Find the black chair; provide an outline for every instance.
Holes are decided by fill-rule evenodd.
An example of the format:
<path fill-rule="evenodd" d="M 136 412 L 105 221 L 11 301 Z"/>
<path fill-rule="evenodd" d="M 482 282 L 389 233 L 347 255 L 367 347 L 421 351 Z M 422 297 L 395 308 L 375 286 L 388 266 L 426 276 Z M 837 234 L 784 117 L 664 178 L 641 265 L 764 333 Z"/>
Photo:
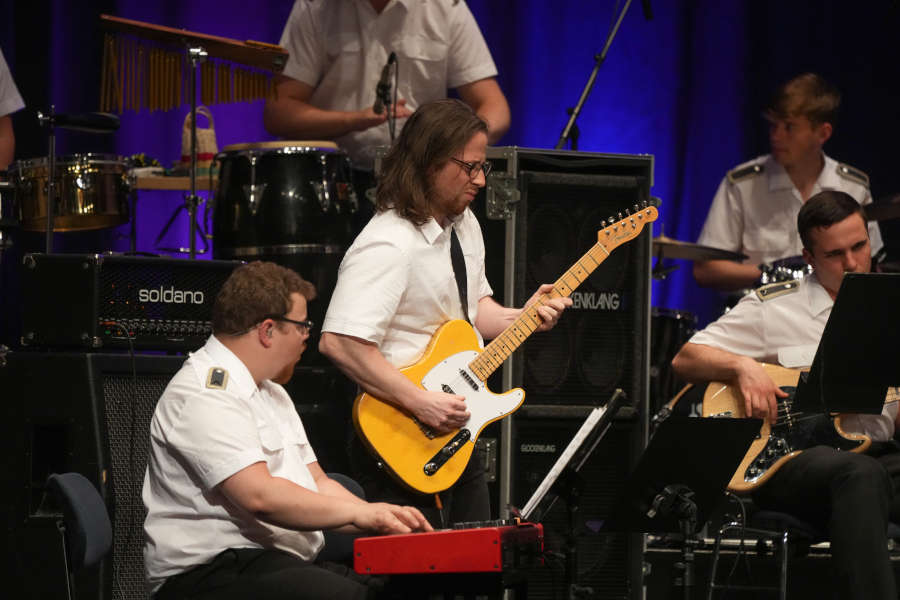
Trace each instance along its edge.
<path fill-rule="evenodd" d="M 62 512 L 57 522 L 66 573 L 67 592 L 69 600 L 73 599 L 75 594 L 74 573 L 83 568 L 93 566 L 100 562 L 110 549 L 112 541 L 112 529 L 106 506 L 97 490 L 88 479 L 78 473 L 51 474 L 47 481 L 47 489 Z"/>
<path fill-rule="evenodd" d="M 806 521 L 784 512 L 768 510 L 754 510 L 747 519 L 748 524 L 745 528 L 742 519 L 735 519 L 722 525 L 718 531 L 715 539 L 712 564 L 707 593 L 707 600 L 713 600 L 714 594 L 717 590 L 765 591 L 776 593 L 781 600 L 786 600 L 789 561 L 789 557 L 801 557 L 807 554 L 811 545 L 823 542 L 828 540 L 827 532 Z M 779 570 L 777 585 L 753 585 L 722 583 L 717 583 L 716 578 L 722 539 L 729 534 L 735 534 L 742 537 L 750 535 L 756 538 L 757 549 L 760 553 L 771 543 Z M 900 539 L 900 526 L 894 523 L 888 523 L 887 536 L 889 540 Z"/>

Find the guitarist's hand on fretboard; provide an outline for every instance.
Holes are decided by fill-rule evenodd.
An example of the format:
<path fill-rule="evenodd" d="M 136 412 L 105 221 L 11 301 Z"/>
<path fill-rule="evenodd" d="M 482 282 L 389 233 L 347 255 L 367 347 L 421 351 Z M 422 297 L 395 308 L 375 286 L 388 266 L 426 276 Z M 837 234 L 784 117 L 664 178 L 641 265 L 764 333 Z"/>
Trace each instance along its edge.
<path fill-rule="evenodd" d="M 789 395 L 781 389 L 764 370 L 761 364 L 748 357 L 740 357 L 739 362 L 736 368 L 737 374 L 736 385 L 743 396 L 745 415 L 764 419 L 774 424 L 777 417 L 777 398 L 785 398 Z"/>
<path fill-rule="evenodd" d="M 573 302 L 571 298 L 567 297 L 561 297 L 554 293 L 554 288 L 553 284 L 542 284 L 525 305 L 524 310 L 538 302 L 539 304 L 536 309 L 542 321 L 536 331 L 547 331 L 551 329 L 556 325 L 566 308 L 572 306 Z"/>

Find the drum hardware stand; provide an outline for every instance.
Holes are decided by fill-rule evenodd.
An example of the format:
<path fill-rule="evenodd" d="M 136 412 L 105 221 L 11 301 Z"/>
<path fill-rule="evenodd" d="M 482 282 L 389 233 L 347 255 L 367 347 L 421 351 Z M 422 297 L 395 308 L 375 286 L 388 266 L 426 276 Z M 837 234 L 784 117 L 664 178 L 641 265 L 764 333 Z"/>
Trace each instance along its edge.
<path fill-rule="evenodd" d="M 199 199 L 196 193 L 197 159 L 197 125 L 196 121 L 197 107 L 196 91 L 197 83 L 197 70 L 200 64 L 204 62 L 209 54 L 200 46 L 190 46 L 188 51 L 191 67 L 191 84 L 190 88 L 191 102 L 191 154 L 190 177 L 190 189 L 185 201 L 189 219 L 189 256 L 192 260 L 196 255 L 196 237 L 198 225 L 196 215 Z M 204 234 L 204 252 L 208 249 Z"/>
<path fill-rule="evenodd" d="M 593 87 L 599 70 L 606 57 L 607 53 L 625 15 L 629 8 L 632 0 L 626 0 L 623 7 L 607 37 L 605 44 L 600 53 L 594 56 L 595 64 L 576 106 L 566 110 L 570 117 L 555 147 L 558 151 L 563 148 L 568 140 L 571 144 L 571 150 L 577 150 L 578 131 L 575 123 Z"/>
<path fill-rule="evenodd" d="M 197 219 L 198 208 L 201 200 L 197 194 L 197 126 L 196 122 L 197 106 L 196 90 L 197 86 L 197 70 L 200 64 L 206 61 L 208 54 L 201 46 L 189 46 L 187 52 L 190 63 L 191 76 L 190 91 L 191 106 L 190 113 L 191 122 L 190 149 L 189 190 L 185 196 L 184 204 L 177 207 L 155 240 L 155 244 L 159 249 L 172 252 L 188 253 L 190 258 L 194 259 L 198 253 L 196 245 L 196 239 L 199 232 L 203 246 L 199 253 L 203 254 L 207 252 L 209 248 L 207 241 L 208 235 Z M 187 210 L 189 225 L 189 248 L 158 247 L 159 243 L 169 230 L 182 210 Z"/>
<path fill-rule="evenodd" d="M 39 111 L 37 114 L 38 120 L 41 126 L 48 127 L 48 166 L 46 200 L 46 209 L 47 215 L 45 245 L 45 254 L 52 254 L 53 250 L 53 235 L 56 187 L 55 179 L 56 161 L 55 120 L 55 106 L 51 104 L 48 116 Z"/>

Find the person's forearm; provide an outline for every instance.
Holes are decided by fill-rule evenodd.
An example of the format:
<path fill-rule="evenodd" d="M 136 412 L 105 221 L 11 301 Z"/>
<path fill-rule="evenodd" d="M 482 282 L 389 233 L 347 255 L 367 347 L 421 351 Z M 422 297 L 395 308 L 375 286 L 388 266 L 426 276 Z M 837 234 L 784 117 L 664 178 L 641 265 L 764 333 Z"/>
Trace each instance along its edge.
<path fill-rule="evenodd" d="M 753 286 L 760 278 L 761 272 L 757 266 L 748 264 L 743 264 L 727 260 L 710 260 L 694 262 L 693 272 L 695 279 L 700 286 L 717 289 L 723 291 L 735 291 Z"/>
<path fill-rule="evenodd" d="M 687 381 L 696 383 L 714 381 L 734 381 L 738 376 L 746 361 L 753 361 L 750 358 L 734 354 L 714 347 L 701 344 L 686 343 L 679 351 L 672 361 L 672 367 L 679 376 Z"/>
<path fill-rule="evenodd" d="M 251 494 L 243 495 L 236 503 L 261 520 L 284 528 L 307 531 L 352 527 L 357 513 L 357 502 L 346 499 L 314 492 L 283 478 L 270 476 L 266 485 L 257 486 Z"/>
<path fill-rule="evenodd" d="M 316 483 L 320 493 L 326 496 L 330 496 L 358 504 L 364 504 L 367 502 L 354 494 L 338 482 L 326 476 L 324 476 L 316 480 Z"/>
<path fill-rule="evenodd" d="M 489 340 L 495 338 L 507 328 L 521 313 L 523 309 L 503 307 L 489 296 L 486 296 L 479 301 L 478 307 L 478 311 L 474 325 L 484 338 Z"/>
<path fill-rule="evenodd" d="M 290 139 L 331 139 L 363 128 L 362 111 L 323 110 L 312 105 L 287 96 L 280 96 L 266 102 L 264 113 L 264 126 L 269 133 Z"/>
<path fill-rule="evenodd" d="M 488 123 L 488 143 L 491 145 L 496 144 L 507 132 L 510 126 L 510 111 L 505 98 L 501 96 L 499 99 L 495 99 L 485 103 L 476 109 L 476 113 Z"/>
<path fill-rule="evenodd" d="M 413 398 L 421 391 L 418 387 L 385 359 L 376 346 L 357 341 L 351 337 L 328 332 L 324 332 L 320 338 L 319 351 L 330 359 L 348 376 L 368 393 L 382 401 L 407 409 L 412 410 Z"/>

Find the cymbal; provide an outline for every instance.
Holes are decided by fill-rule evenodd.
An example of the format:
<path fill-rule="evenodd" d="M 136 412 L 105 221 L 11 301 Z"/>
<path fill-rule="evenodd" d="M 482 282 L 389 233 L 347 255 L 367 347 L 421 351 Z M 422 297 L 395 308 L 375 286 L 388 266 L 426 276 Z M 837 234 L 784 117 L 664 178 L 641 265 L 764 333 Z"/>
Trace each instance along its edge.
<path fill-rule="evenodd" d="M 744 254 L 677 240 L 661 235 L 652 240 L 654 255 L 664 258 L 691 260 L 695 261 L 714 260 L 733 260 L 738 261 L 749 258 Z"/>

